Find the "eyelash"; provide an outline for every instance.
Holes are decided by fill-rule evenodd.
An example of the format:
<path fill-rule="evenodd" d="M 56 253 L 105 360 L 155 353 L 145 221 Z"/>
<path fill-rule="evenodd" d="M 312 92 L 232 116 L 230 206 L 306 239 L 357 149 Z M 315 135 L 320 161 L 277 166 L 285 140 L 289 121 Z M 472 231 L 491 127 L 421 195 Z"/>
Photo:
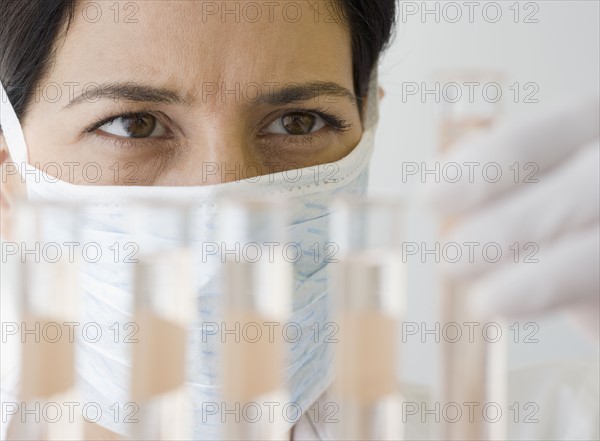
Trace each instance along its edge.
<path fill-rule="evenodd" d="M 305 113 L 315 115 L 321 118 L 328 126 L 337 131 L 342 132 L 349 130 L 352 126 L 347 121 L 337 117 L 331 114 L 324 110 L 318 109 L 314 109 L 292 108 L 293 109 L 288 109 L 281 115 L 277 117 L 280 118 L 284 116 L 289 113 Z M 304 136 L 311 136 L 309 135 L 289 135 L 289 136 L 297 138 Z"/>
<path fill-rule="evenodd" d="M 336 131 L 341 133 L 351 129 L 352 125 L 345 120 L 337 117 L 323 110 L 317 109 L 291 108 L 293 109 L 286 109 L 285 113 L 276 118 L 280 118 L 289 113 L 301 112 L 314 115 L 321 118 L 325 122 L 327 126 Z M 112 114 L 103 118 L 85 129 L 86 135 L 93 135 L 95 131 L 104 125 L 119 118 L 135 117 L 145 115 L 151 115 L 159 120 L 168 118 L 163 115 L 163 118 L 159 118 L 153 111 L 143 111 L 121 113 L 116 115 Z M 102 138 L 102 142 L 108 142 L 116 148 L 125 148 L 134 147 L 140 142 L 145 142 L 160 141 L 162 138 L 142 138 L 134 139 L 96 135 L 98 138 Z M 261 137 L 284 137 L 286 143 L 301 143 L 312 144 L 314 138 L 320 136 L 322 129 L 319 132 L 303 135 L 260 134 Z"/>
<path fill-rule="evenodd" d="M 154 112 L 148 111 L 139 111 L 135 112 L 127 112 L 115 115 L 116 114 L 111 114 L 108 116 L 103 118 L 99 121 L 93 124 L 84 130 L 87 133 L 92 133 L 104 125 L 110 122 L 120 118 L 135 117 L 145 115 L 151 115 L 156 118 L 160 120 L 155 114 Z"/>

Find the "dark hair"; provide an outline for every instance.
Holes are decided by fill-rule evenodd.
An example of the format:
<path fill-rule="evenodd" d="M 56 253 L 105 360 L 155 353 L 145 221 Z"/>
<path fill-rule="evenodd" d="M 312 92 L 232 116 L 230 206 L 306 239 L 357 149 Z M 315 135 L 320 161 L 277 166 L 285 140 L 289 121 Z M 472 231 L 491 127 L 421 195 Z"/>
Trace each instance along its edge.
<path fill-rule="evenodd" d="M 0 77 L 18 116 L 23 117 L 27 109 L 27 105 L 37 83 L 46 73 L 54 59 L 55 43 L 62 29 L 67 30 L 74 17 L 76 0 L 0 0 Z M 371 71 L 377 62 L 381 53 L 391 38 L 396 9 L 396 0 L 338 0 L 342 10 L 341 15 L 350 30 L 352 42 L 354 89 L 359 100 L 366 96 Z"/>
<path fill-rule="evenodd" d="M 46 73 L 54 58 L 54 47 L 59 33 L 65 24 L 69 25 L 74 16 L 75 8 L 75 1 L 64 0 L 0 0 L 0 77 L 15 111 L 20 118 L 24 115 L 29 100 L 37 83 Z"/>
<path fill-rule="evenodd" d="M 352 42 L 353 77 L 355 93 L 359 101 L 366 97 L 371 73 L 378 61 L 381 54 L 391 39 L 395 23 L 396 7 L 396 0 L 340 0 L 342 12 L 350 31 Z"/>

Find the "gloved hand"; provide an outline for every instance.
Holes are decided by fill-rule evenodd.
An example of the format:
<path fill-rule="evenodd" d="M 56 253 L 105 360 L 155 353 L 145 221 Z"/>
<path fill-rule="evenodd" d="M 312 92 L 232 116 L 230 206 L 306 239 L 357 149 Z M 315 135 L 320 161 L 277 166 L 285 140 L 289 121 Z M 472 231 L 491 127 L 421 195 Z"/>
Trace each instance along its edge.
<path fill-rule="evenodd" d="M 501 125 L 486 134 L 460 141 L 441 158 L 441 166 L 454 162 L 458 164 L 479 163 L 471 177 L 466 172 L 458 182 L 427 182 L 425 196 L 428 205 L 443 219 L 450 219 L 451 223 L 442 239 L 442 243 L 453 242 L 460 244 L 475 242 L 479 243 L 471 260 L 464 257 L 456 263 L 443 263 L 443 273 L 452 279 L 465 282 L 469 288 L 473 308 L 486 316 L 499 315 L 510 318 L 565 308 L 576 314 L 578 321 L 598 339 L 600 283 L 599 209 L 600 205 L 599 156 L 600 104 L 596 98 L 537 114 L 534 118 Z M 485 244 L 498 243 L 487 248 L 487 256 L 482 252 Z M 482 173 L 486 164 L 498 163 L 487 168 L 485 178 Z M 498 169 L 503 173 L 498 182 L 487 182 L 496 180 Z M 495 263 L 497 249 L 503 253 Z"/>

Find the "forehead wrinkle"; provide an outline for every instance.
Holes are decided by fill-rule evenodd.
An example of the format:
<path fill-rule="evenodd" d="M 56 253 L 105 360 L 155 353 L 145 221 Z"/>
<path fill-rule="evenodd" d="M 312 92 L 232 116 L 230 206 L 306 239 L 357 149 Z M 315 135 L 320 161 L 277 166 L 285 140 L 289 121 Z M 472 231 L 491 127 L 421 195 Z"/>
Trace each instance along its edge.
<path fill-rule="evenodd" d="M 343 21 L 324 25 L 323 19 L 315 23 L 311 11 L 305 10 L 299 23 L 268 22 L 250 23 L 199 23 L 192 25 L 200 16 L 184 6 L 189 2 L 173 2 L 158 8 L 153 5 L 160 2 L 142 3 L 138 16 L 141 21 L 128 27 L 121 23 L 115 26 L 112 17 L 97 24 L 95 32 L 92 24 L 81 20 L 81 9 L 75 18 L 79 25 L 69 28 L 69 35 L 75 30 L 86 35 L 71 35 L 69 66 L 62 73 L 60 80 L 72 80 L 73 76 L 85 78 L 89 82 L 90 62 L 96 67 L 100 76 L 118 73 L 123 78 L 132 78 L 135 83 L 177 89 L 187 102 L 203 100 L 205 109 L 212 112 L 223 103 L 221 97 L 221 83 L 228 91 L 252 82 L 259 84 L 266 94 L 266 83 L 277 83 L 277 87 L 283 87 L 287 83 L 299 83 L 317 79 L 333 80 L 353 90 L 350 37 Z M 219 89 L 216 96 L 207 96 L 202 89 L 215 83 Z M 227 102 L 233 100 L 235 96 L 231 94 L 223 98 Z M 84 53 L 80 52 L 82 45 L 86 48 Z"/>

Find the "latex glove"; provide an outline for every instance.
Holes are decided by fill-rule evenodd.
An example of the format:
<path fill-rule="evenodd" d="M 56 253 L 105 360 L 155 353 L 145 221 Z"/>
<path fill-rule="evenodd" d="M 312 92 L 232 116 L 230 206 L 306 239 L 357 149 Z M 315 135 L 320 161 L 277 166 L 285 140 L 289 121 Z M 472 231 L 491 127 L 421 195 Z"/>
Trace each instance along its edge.
<path fill-rule="evenodd" d="M 600 185 L 599 180 L 599 144 L 600 106 L 598 100 L 594 99 L 539 113 L 531 119 L 504 124 L 490 132 L 455 145 L 440 160 L 442 164 L 454 162 L 460 165 L 469 162 L 480 163 L 479 170 L 473 174 L 472 183 L 466 174 L 457 182 L 427 182 L 426 201 L 441 217 L 453 220 L 441 242 L 476 242 L 480 244 L 472 259 L 463 258 L 456 263 L 445 263 L 442 268 L 447 277 L 465 282 L 469 288 L 473 308 L 487 316 L 499 314 L 510 318 L 562 308 L 570 309 L 593 335 L 598 339 L 600 258 L 599 227 Z M 498 243 L 503 256 L 495 263 L 487 262 L 482 253 L 483 244 Z M 489 180 L 495 180 L 495 172 L 499 167 L 503 177 L 493 184 L 482 178 L 482 166 L 493 162 L 500 165 L 487 168 Z M 487 260 L 495 260 L 495 245 L 488 250 Z"/>

